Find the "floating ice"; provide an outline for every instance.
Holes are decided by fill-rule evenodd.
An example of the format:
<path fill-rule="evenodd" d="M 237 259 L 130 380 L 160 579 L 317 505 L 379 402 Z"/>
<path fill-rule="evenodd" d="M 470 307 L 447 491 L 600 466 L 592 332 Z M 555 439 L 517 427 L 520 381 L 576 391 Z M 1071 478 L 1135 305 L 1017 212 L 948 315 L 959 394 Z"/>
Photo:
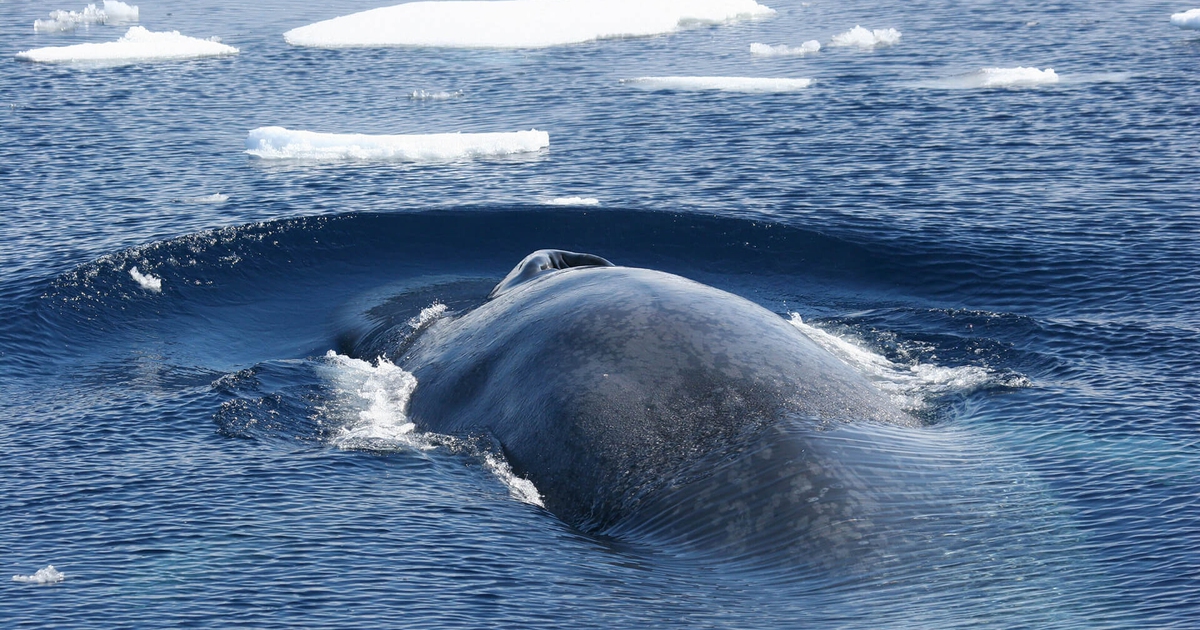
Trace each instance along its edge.
<path fill-rule="evenodd" d="M 52 564 L 30 575 L 14 575 L 11 580 L 19 582 L 42 584 L 51 584 L 60 582 L 65 579 L 65 575 L 54 568 Z"/>
<path fill-rule="evenodd" d="M 129 269 L 130 276 L 144 289 L 156 293 L 162 292 L 162 279 L 149 274 L 142 274 L 135 265 Z"/>
<path fill-rule="evenodd" d="M 785 45 L 769 45 L 761 43 L 750 43 L 750 53 L 755 56 L 802 56 L 818 52 L 821 47 L 820 43 L 815 40 L 809 40 L 796 47 Z"/>
<path fill-rule="evenodd" d="M 589 197 L 572 196 L 568 197 L 560 197 L 551 199 L 544 202 L 546 205 L 565 206 L 594 206 L 600 203 L 597 198 Z"/>
<path fill-rule="evenodd" d="M 59 10 L 53 11 L 49 14 L 50 20 L 36 20 L 33 25 L 36 32 L 62 32 L 74 30 L 80 25 L 99 24 L 118 24 L 138 21 L 139 17 L 138 7 L 129 5 L 119 1 L 105 0 L 101 10 L 94 4 L 89 4 L 80 12 Z"/>
<path fill-rule="evenodd" d="M 291 45 L 330 48 L 347 47 L 418 46 L 472 48 L 533 48 L 579 43 L 601 39 L 667 34 L 694 24 L 714 24 L 774 14 L 773 10 L 752 0 L 611 0 L 604 2 L 593 0 L 530 0 L 414 2 L 347 15 L 293 29 L 283 35 Z"/>
<path fill-rule="evenodd" d="M 852 30 L 833 36 L 829 44 L 830 47 L 856 47 L 862 49 L 870 49 L 877 46 L 897 44 L 901 37 L 901 33 L 893 28 L 869 30 L 857 25 Z"/>
<path fill-rule="evenodd" d="M 410 100 L 447 100 L 464 96 L 463 90 L 458 90 L 453 92 L 441 91 L 437 91 L 415 90 L 410 95 Z"/>
<path fill-rule="evenodd" d="M 999 88 L 1030 87 L 1058 83 L 1061 77 L 1051 68 L 1043 70 L 1034 67 L 994 68 L 984 68 L 968 74 L 928 82 L 921 84 L 927 87 L 950 89 Z M 1103 75 L 1110 78 L 1117 75 Z"/>
<path fill-rule="evenodd" d="M 180 198 L 178 201 L 182 203 L 197 204 L 214 204 L 227 202 L 230 196 L 220 193 L 213 193 L 215 194 Z"/>
<path fill-rule="evenodd" d="M 940 395 L 966 392 L 991 385 L 1015 387 L 1029 385 L 1027 378 L 997 374 L 979 366 L 963 366 L 951 368 L 927 364 L 901 365 L 863 347 L 857 343 L 803 322 L 800 314 L 792 313 L 790 323 L 815 342 L 869 378 L 873 383 L 890 396 L 897 405 L 911 412 L 919 412 L 927 406 L 925 401 Z"/>
<path fill-rule="evenodd" d="M 52 63 L 75 62 L 130 63 L 152 60 L 174 60 L 229 55 L 239 53 L 238 49 L 215 41 L 188 37 L 176 32 L 152 32 L 140 26 L 132 26 L 120 40 L 113 42 L 76 44 L 71 46 L 38 48 L 18 53 L 16 57 L 23 60 Z"/>
<path fill-rule="evenodd" d="M 703 91 L 720 91 L 754 93 L 776 93 L 797 91 L 806 88 L 812 83 L 812 79 L 737 77 L 704 77 L 682 76 L 667 76 L 663 77 L 644 77 L 620 80 L 622 84 L 654 90 Z"/>
<path fill-rule="evenodd" d="M 1200 7 L 1183 12 L 1173 14 L 1170 18 L 1171 24 L 1182 29 L 1195 30 L 1200 30 Z"/>
<path fill-rule="evenodd" d="M 448 161 L 475 157 L 498 156 L 538 151 L 549 146 L 549 133 L 535 130 L 493 133 L 458 133 L 399 135 L 337 134 L 286 129 L 281 127 L 262 127 L 250 131 L 246 140 L 246 153 L 265 159 Z"/>

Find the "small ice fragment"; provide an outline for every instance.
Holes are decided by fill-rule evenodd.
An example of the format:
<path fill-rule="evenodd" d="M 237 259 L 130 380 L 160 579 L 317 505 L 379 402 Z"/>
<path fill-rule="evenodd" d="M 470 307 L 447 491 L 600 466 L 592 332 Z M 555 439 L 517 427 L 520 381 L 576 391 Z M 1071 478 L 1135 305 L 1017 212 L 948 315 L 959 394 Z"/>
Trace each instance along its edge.
<path fill-rule="evenodd" d="M 152 32 L 140 26 L 133 26 L 117 41 L 98 43 L 87 43 L 68 46 L 38 48 L 17 53 L 16 59 L 36 62 L 57 63 L 100 62 L 111 64 L 131 63 L 154 60 L 176 60 L 238 54 L 238 49 L 221 43 L 181 35 L 178 31 L 164 32 Z"/>
<path fill-rule="evenodd" d="M 156 293 L 162 292 L 162 280 L 150 274 L 142 274 L 135 265 L 129 271 L 131 277 L 144 289 Z"/>
<path fill-rule="evenodd" d="M 549 146 L 549 133 L 537 130 L 490 133 L 453 133 L 396 135 L 340 134 L 287 129 L 280 127 L 262 127 L 250 131 L 246 140 L 246 153 L 263 159 L 448 161 L 477 157 L 499 156 L 538 151 Z"/>
<path fill-rule="evenodd" d="M 53 565 L 48 566 L 39 570 L 32 575 L 14 575 L 11 580 L 19 582 L 42 584 L 51 584 L 60 582 L 65 579 L 65 575 L 55 569 Z"/>
<path fill-rule="evenodd" d="M 182 203 L 197 204 L 214 204 L 227 202 L 230 196 L 220 193 L 213 193 L 215 194 L 180 198 L 178 201 Z"/>
<path fill-rule="evenodd" d="M 115 0 L 104 0 L 103 9 L 98 9 L 95 4 L 90 4 L 80 12 L 59 10 L 50 12 L 48 20 L 35 20 L 34 25 L 35 32 L 64 32 L 74 30 L 80 25 L 101 24 L 117 24 L 138 21 L 139 17 L 138 7 L 129 5 Z"/>
<path fill-rule="evenodd" d="M 834 36 L 828 45 L 832 47 L 854 47 L 862 49 L 870 49 L 875 47 L 897 44 L 901 37 L 901 33 L 893 28 L 870 30 L 857 25 L 853 29 Z"/>
<path fill-rule="evenodd" d="M 769 45 L 755 42 L 750 44 L 750 51 L 753 56 L 802 56 L 818 52 L 821 47 L 820 43 L 816 40 L 809 40 L 796 47 L 785 45 Z"/>
<path fill-rule="evenodd" d="M 565 206 L 592 206 L 599 205 L 599 199 L 592 197 L 571 196 L 567 197 L 562 197 L 554 198 L 544 202 L 546 205 Z"/>
<path fill-rule="evenodd" d="M 447 100 L 464 96 L 463 90 L 458 90 L 453 92 L 443 91 L 437 91 L 415 90 L 410 95 L 410 100 Z"/>
<path fill-rule="evenodd" d="M 698 91 L 719 91 L 753 93 L 772 93 L 793 92 L 806 88 L 812 83 L 812 79 L 802 78 L 715 77 L 667 76 L 665 77 L 643 77 L 621 80 L 622 84 L 655 90 Z"/>
<path fill-rule="evenodd" d="M 1181 29 L 1196 30 L 1200 30 L 1200 7 L 1183 12 L 1177 13 L 1171 15 L 1170 20 L 1171 24 Z"/>

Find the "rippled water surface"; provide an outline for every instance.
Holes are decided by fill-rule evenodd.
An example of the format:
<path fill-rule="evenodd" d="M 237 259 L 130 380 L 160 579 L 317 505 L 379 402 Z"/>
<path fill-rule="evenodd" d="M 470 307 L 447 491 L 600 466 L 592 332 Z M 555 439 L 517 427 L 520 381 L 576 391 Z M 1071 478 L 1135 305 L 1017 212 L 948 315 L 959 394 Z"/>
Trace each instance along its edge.
<path fill-rule="evenodd" d="M 236 45 L 235 57 L 113 66 L 32 64 L 13 57 L 30 48 L 117 40 L 128 26 L 95 24 L 66 33 L 35 33 L 32 21 L 87 3 L 6 1 L 0 15 L 0 503 L 0 625 L 7 627 L 924 627 L 1197 627 L 1200 619 L 1200 215 L 1199 32 L 1173 28 L 1168 16 L 1189 7 L 1163 2 L 1044 3 L 768 1 L 776 16 L 655 36 L 537 49 L 315 49 L 288 46 L 283 31 L 378 5 L 364 0 L 325 3 L 141 2 L 139 24 Z M 922 427 L 830 430 L 818 439 L 869 477 L 889 525 L 865 533 L 869 562 L 760 567 L 577 530 L 538 505 L 537 494 L 490 445 L 419 433 L 403 423 L 407 382 L 398 367 L 345 356 L 364 317 L 449 317 L 473 306 L 529 251 L 547 246 L 596 253 L 618 264 L 670 271 L 751 299 L 787 318 L 919 418 Z M 265 160 L 245 154 L 247 133 L 264 126 L 333 133 L 549 132 L 550 147 L 533 153 L 438 162 Z M 810 87 L 776 94 L 643 88 L 620 80 L 648 76 L 725 76 L 812 79 Z M 1057 82 L 985 87 L 985 68 L 1053 68 Z M 854 26 L 900 31 L 900 41 L 868 50 L 827 45 Z M 751 56 L 750 43 L 799 47 L 812 39 L 823 48 L 807 55 Z M 51 565 L 60 581 L 19 580 Z M 574 196 L 592 205 L 550 204 Z"/>

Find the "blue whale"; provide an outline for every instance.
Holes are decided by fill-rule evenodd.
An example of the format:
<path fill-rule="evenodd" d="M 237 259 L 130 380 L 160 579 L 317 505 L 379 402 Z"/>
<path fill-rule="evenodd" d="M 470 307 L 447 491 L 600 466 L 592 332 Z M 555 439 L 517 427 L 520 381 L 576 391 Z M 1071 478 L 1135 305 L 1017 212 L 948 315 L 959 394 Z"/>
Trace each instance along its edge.
<path fill-rule="evenodd" d="M 879 526 L 896 511 L 896 492 L 909 492 L 920 461 L 903 461 L 914 420 L 867 380 L 780 316 L 742 297 L 665 272 L 616 266 L 599 256 L 543 249 L 528 256 L 493 289 L 486 302 L 460 315 L 440 319 L 391 356 L 418 379 L 407 414 L 423 430 L 455 435 L 484 436 L 500 447 L 516 473 L 535 483 L 549 512 L 586 533 L 692 553 L 827 566 L 857 555 L 889 530 Z"/>

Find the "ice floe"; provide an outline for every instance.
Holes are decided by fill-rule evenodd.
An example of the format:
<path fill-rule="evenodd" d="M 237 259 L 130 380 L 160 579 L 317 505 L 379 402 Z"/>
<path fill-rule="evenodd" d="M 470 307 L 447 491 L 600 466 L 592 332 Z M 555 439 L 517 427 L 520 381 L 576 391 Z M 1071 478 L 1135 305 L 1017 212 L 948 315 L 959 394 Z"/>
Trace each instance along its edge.
<path fill-rule="evenodd" d="M 65 579 L 65 575 L 55 569 L 52 564 L 30 575 L 13 575 L 12 580 L 18 582 L 41 584 L 51 584 L 60 582 Z"/>
<path fill-rule="evenodd" d="M 690 76 L 666 76 L 662 77 L 644 77 L 620 80 L 622 84 L 654 90 L 699 91 L 718 91 L 752 93 L 774 93 L 793 92 L 806 88 L 812 83 L 812 79 L 802 78 L 715 77 Z"/>
<path fill-rule="evenodd" d="M 863 49 L 870 49 L 880 46 L 894 45 L 899 42 L 901 35 L 899 31 L 893 28 L 869 30 L 857 25 L 852 29 L 834 36 L 829 43 L 829 47 L 853 47 Z"/>
<path fill-rule="evenodd" d="M 246 140 L 246 153 L 264 159 L 321 160 L 389 160 L 412 161 L 450 161 L 476 157 L 501 156 L 538 151 L 549 146 L 549 133 L 535 129 L 517 132 L 384 135 L 323 133 L 301 130 L 291 130 L 281 127 L 262 127 L 250 131 Z"/>
<path fill-rule="evenodd" d="M 187 197 L 179 198 L 177 201 L 181 203 L 194 204 L 216 204 L 223 203 L 229 200 L 229 196 L 221 193 L 213 193 L 215 194 Z"/>
<path fill-rule="evenodd" d="M 461 97 L 465 94 L 461 89 L 453 92 L 443 91 L 437 91 L 415 90 L 410 95 L 410 100 L 427 101 L 431 101 L 448 100 Z"/>
<path fill-rule="evenodd" d="M 768 57 L 777 56 L 801 56 L 815 53 L 819 51 L 821 47 L 820 43 L 815 40 L 810 40 L 803 43 L 799 46 L 777 45 L 769 45 L 755 42 L 750 44 L 750 51 L 752 55 Z"/>
<path fill-rule="evenodd" d="M 162 292 L 162 279 L 149 274 L 144 274 L 140 272 L 136 266 L 132 266 L 129 271 L 131 277 L 143 289 L 156 293 Z"/>
<path fill-rule="evenodd" d="M 155 60 L 174 60 L 231 55 L 240 52 L 237 48 L 223 44 L 212 39 L 200 39 L 181 35 L 178 31 L 164 32 L 152 32 L 140 26 L 133 26 L 117 42 L 87 43 L 68 46 L 38 48 L 18 53 L 16 57 L 22 60 L 51 63 L 84 63 L 121 64 Z"/>
<path fill-rule="evenodd" d="M 1170 20 L 1171 24 L 1182 29 L 1195 30 L 1200 30 L 1200 7 L 1186 11 L 1177 13 L 1171 15 Z"/>
<path fill-rule="evenodd" d="M 602 39 L 647 36 L 671 33 L 695 24 L 713 24 L 772 15 L 773 10 L 752 0 L 611 0 L 607 2 L 592 0 L 453 0 L 433 2 L 422 1 L 375 9 L 319 22 L 287 31 L 283 38 L 292 45 L 328 48 L 350 47 L 413 46 L 473 48 L 535 48 L 579 43 Z"/>
<path fill-rule="evenodd" d="M 1058 83 L 1061 78 L 1052 68 L 1042 70 L 1035 67 L 1021 67 L 1009 68 L 989 67 L 965 74 L 921 83 L 920 86 L 948 89 L 1005 88 L 1014 88 L 1033 87 Z"/>
<path fill-rule="evenodd" d="M 139 18 L 139 10 L 137 6 L 132 6 L 116 0 L 105 0 L 100 9 L 94 4 L 89 4 L 81 11 L 58 10 L 50 12 L 48 20 L 36 20 L 33 25 L 36 32 L 64 32 L 74 30 L 82 25 L 86 26 L 92 24 L 117 24 L 133 22 L 137 22 Z"/>
<path fill-rule="evenodd" d="M 564 206 L 595 206 L 600 204 L 599 199 L 592 197 L 571 196 L 567 197 L 560 197 L 547 200 L 543 202 L 545 205 Z"/>

